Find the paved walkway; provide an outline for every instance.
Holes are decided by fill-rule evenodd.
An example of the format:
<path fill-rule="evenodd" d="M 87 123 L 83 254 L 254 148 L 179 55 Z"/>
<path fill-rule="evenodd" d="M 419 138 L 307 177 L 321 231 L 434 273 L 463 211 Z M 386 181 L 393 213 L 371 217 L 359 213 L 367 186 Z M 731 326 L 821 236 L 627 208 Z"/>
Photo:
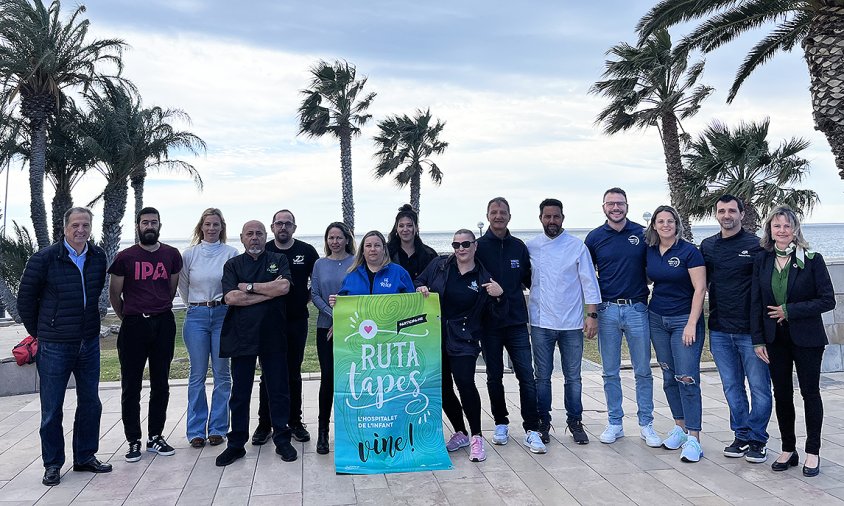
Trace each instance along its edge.
<path fill-rule="evenodd" d="M 772 473 L 769 464 L 777 454 L 771 450 L 768 464 L 756 465 L 721 456 L 722 447 L 733 439 L 718 374 L 710 371 L 703 375 L 705 459 L 696 464 L 682 464 L 678 452 L 647 448 L 638 435 L 631 373 L 624 372 L 625 426 L 628 436 L 609 446 L 596 441 L 605 423 L 606 417 L 600 373 L 584 373 L 584 422 L 593 442 L 577 447 L 563 428 L 564 413 L 558 409 L 552 414 L 560 423 L 545 455 L 533 455 L 514 437 L 507 446 L 488 445 L 488 461 L 472 464 L 464 450 L 452 454 L 454 469 L 447 471 L 367 476 L 334 475 L 332 455 L 316 455 L 313 442 L 296 445 L 301 453 L 296 463 L 284 463 L 274 454 L 272 446 L 247 447 L 247 457 L 226 468 L 215 467 L 214 458 L 224 447 L 190 448 L 184 438 L 186 391 L 185 382 L 174 382 L 166 431 L 177 455 L 165 458 L 146 453 L 139 463 L 124 462 L 125 445 L 120 417 L 119 386 L 105 383 L 100 389 L 104 407 L 99 459 L 113 462 L 114 472 L 102 475 L 72 472 L 67 464 L 60 486 L 49 488 L 40 484 L 43 472 L 38 435 L 39 401 L 36 394 L 0 398 L 0 504 L 390 504 L 663 504 L 797 504 L 806 505 L 844 504 L 844 374 L 825 375 L 822 382 L 826 409 L 821 476 L 804 479 L 799 467 L 783 473 Z M 318 381 L 306 381 L 304 387 L 306 420 L 315 429 Z M 657 430 L 666 432 L 672 422 L 658 381 L 655 393 Z M 518 392 L 514 376 L 504 377 L 512 413 L 518 413 Z M 486 393 L 482 391 L 485 435 L 489 438 L 494 424 L 489 416 Z M 69 393 L 65 415 L 69 450 L 73 395 Z M 776 423 L 770 423 L 771 448 L 780 449 Z M 562 398 L 562 378 L 554 377 L 555 400 Z M 477 375 L 478 386 L 484 385 L 483 375 Z M 522 435 L 514 422 L 513 434 Z M 804 422 L 798 414 L 798 430 Z"/>

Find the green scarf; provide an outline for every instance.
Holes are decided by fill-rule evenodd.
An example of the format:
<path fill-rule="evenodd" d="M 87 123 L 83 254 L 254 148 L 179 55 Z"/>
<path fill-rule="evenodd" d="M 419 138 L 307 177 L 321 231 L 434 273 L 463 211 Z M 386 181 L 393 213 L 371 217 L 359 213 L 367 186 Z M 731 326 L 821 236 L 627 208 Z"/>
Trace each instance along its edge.
<path fill-rule="evenodd" d="M 791 256 L 793 252 L 795 256 L 796 267 L 801 269 L 805 268 L 805 258 L 813 259 L 814 255 L 814 252 L 807 251 L 805 248 L 798 246 L 792 241 L 784 251 L 774 246 L 774 251 L 778 257 L 782 257 Z"/>

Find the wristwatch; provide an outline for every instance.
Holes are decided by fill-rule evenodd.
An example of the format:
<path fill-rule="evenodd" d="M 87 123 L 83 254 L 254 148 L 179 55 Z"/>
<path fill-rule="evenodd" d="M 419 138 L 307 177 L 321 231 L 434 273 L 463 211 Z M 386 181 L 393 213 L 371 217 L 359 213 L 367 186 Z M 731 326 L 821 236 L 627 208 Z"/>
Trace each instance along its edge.
<path fill-rule="evenodd" d="M 254 288 L 253 283 L 248 283 L 246 286 L 246 292 L 249 293 L 254 293 Z"/>
<path fill-rule="evenodd" d="M 596 312 L 592 312 L 590 313 L 586 313 L 586 316 L 592 318 L 596 319 L 598 318 L 598 314 Z"/>

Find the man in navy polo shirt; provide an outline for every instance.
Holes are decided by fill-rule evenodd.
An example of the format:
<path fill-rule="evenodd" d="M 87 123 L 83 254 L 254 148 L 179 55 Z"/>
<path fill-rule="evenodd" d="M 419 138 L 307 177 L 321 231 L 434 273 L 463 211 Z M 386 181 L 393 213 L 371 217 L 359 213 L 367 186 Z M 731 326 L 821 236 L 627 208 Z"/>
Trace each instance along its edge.
<path fill-rule="evenodd" d="M 724 392 L 730 411 L 730 425 L 735 434 L 734 442 L 723 450 L 724 456 L 736 458 L 744 457 L 748 462 L 761 463 L 767 459 L 766 445 L 768 438 L 767 428 L 772 410 L 772 398 L 770 372 L 766 364 L 756 356 L 750 334 L 750 293 L 754 257 L 762 250 L 758 237 L 743 230 L 744 204 L 733 195 L 725 194 L 716 202 L 715 214 L 720 226 L 720 232 L 703 240 L 700 247 L 706 265 L 709 296 L 709 308 L 710 348 L 721 378 Z M 745 388 L 745 377 L 750 388 L 750 403 Z"/>
<path fill-rule="evenodd" d="M 650 447 L 659 447 L 662 441 L 653 428 L 653 380 L 650 366 L 651 350 L 647 305 L 648 295 L 646 268 L 646 248 L 643 226 L 627 219 L 628 207 L 627 196 L 623 189 L 615 187 L 607 190 L 603 197 L 603 211 L 607 218 L 605 224 L 591 231 L 585 241 L 597 270 L 603 302 L 598 307 L 598 343 L 602 360 L 604 389 L 608 410 L 608 425 L 599 438 L 601 442 L 609 444 L 624 436 L 622 402 L 623 398 L 620 375 L 622 338 L 626 336 L 634 372 L 640 436 Z"/>

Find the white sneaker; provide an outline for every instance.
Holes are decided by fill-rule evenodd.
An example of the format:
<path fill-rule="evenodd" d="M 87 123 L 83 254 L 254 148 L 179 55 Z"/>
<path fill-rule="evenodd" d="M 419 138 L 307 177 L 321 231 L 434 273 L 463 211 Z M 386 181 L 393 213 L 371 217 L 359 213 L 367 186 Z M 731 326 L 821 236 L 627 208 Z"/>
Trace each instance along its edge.
<path fill-rule="evenodd" d="M 647 446 L 654 448 L 660 447 L 662 443 L 662 439 L 660 437 L 655 431 L 652 423 L 645 426 L 641 426 L 640 437 L 646 442 Z"/>
<path fill-rule="evenodd" d="M 609 444 L 613 443 L 619 438 L 624 437 L 623 425 L 618 425 L 608 424 L 606 428 L 599 437 L 599 439 L 602 443 Z"/>
<path fill-rule="evenodd" d="M 539 454 L 543 454 L 547 452 L 547 449 L 544 443 L 542 442 L 541 437 L 539 432 L 527 430 L 525 438 L 524 443 L 529 449 L 532 453 Z"/>
<path fill-rule="evenodd" d="M 493 444 L 498 445 L 506 445 L 509 439 L 509 426 L 505 424 L 495 425 L 495 430 L 492 439 Z"/>

